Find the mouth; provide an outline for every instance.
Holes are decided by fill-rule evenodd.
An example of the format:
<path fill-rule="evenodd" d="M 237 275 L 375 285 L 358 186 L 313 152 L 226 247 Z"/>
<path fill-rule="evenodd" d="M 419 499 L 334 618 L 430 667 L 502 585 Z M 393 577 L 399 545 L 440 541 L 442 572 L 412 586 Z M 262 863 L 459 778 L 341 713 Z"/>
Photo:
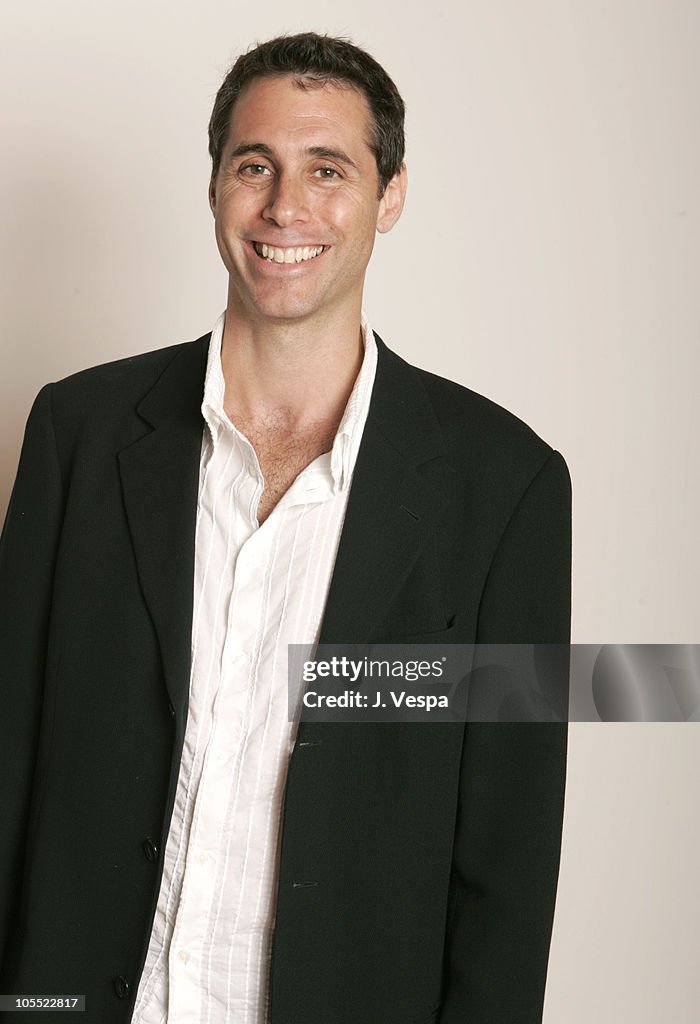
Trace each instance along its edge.
<path fill-rule="evenodd" d="M 259 257 L 269 262 L 279 264 L 296 264 L 309 261 L 317 258 L 331 247 L 326 245 L 301 246 L 285 248 L 280 248 L 257 242 L 252 242 L 253 249 Z"/>

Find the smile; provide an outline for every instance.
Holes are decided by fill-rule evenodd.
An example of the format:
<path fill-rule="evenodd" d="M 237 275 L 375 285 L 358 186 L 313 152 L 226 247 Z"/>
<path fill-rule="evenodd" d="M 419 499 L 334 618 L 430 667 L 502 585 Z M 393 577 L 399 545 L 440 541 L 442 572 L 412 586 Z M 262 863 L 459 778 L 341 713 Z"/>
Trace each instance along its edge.
<path fill-rule="evenodd" d="M 262 258 L 278 264 L 290 264 L 303 262 L 316 258 L 330 247 L 322 245 L 284 248 L 278 248 L 254 241 L 253 246 L 257 254 Z"/>

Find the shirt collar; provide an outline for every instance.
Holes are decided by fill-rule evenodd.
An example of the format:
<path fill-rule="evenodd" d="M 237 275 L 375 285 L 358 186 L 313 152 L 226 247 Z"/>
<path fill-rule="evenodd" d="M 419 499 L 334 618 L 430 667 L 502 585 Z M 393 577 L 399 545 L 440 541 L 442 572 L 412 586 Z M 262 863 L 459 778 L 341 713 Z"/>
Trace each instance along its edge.
<path fill-rule="evenodd" d="M 225 310 L 219 316 L 212 330 L 209 346 L 204 386 L 204 393 L 201 409 L 203 417 L 209 429 L 212 443 L 215 444 L 227 418 L 224 412 L 224 399 L 225 387 L 221 359 L 221 350 L 225 320 Z"/>
<path fill-rule="evenodd" d="M 366 314 L 361 312 L 361 330 L 364 346 L 363 360 L 338 428 L 330 454 L 321 457 L 307 468 L 323 469 L 330 474 L 334 494 L 344 490 L 349 486 L 367 415 L 376 372 L 377 348 L 372 329 Z M 216 446 L 223 431 L 232 429 L 239 437 L 244 438 L 231 422 L 224 410 L 225 384 L 221 360 L 221 351 L 225 322 L 225 310 L 217 320 L 212 330 L 209 346 L 201 412 L 208 429 L 212 446 Z"/>

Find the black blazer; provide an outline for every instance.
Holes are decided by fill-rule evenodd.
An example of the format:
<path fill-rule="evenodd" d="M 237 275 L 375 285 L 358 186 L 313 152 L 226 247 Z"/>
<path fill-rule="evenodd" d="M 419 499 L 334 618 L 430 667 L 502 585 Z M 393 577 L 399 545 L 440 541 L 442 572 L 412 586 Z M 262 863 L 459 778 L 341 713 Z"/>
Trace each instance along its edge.
<path fill-rule="evenodd" d="M 202 424 L 200 410 L 209 334 L 195 341 L 94 368 L 42 389 L 32 409 L 0 550 L 1 792 L 0 993 L 86 994 L 87 1021 L 118 1024 L 130 1019 L 154 914 L 186 720 L 190 656 L 195 523 Z M 306 724 L 300 726 L 287 780 L 271 979 L 271 1024 L 528 1024 L 540 1021 L 559 861 L 566 756 L 566 724 Z M 482 396 L 405 363 L 379 340 L 377 375 L 323 622 L 321 642 L 568 642 L 570 615 L 570 484 L 564 460 L 518 419 Z M 64 1014 L 6 1014 L 6 1021 L 65 1021 Z"/>

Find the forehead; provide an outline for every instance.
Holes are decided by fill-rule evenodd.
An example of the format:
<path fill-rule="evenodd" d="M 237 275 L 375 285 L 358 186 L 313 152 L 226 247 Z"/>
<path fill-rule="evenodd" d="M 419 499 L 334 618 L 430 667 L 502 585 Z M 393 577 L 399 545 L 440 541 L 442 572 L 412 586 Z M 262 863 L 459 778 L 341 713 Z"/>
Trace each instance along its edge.
<path fill-rule="evenodd" d="M 302 138 L 305 145 L 311 137 L 323 137 L 324 141 L 342 138 L 345 145 L 352 145 L 372 156 L 369 144 L 371 125 L 371 114 L 365 95 L 349 83 L 324 83 L 304 81 L 303 86 L 291 75 L 255 79 L 244 87 L 234 105 L 231 118 L 228 142 L 233 146 L 245 141 L 283 145 Z"/>

